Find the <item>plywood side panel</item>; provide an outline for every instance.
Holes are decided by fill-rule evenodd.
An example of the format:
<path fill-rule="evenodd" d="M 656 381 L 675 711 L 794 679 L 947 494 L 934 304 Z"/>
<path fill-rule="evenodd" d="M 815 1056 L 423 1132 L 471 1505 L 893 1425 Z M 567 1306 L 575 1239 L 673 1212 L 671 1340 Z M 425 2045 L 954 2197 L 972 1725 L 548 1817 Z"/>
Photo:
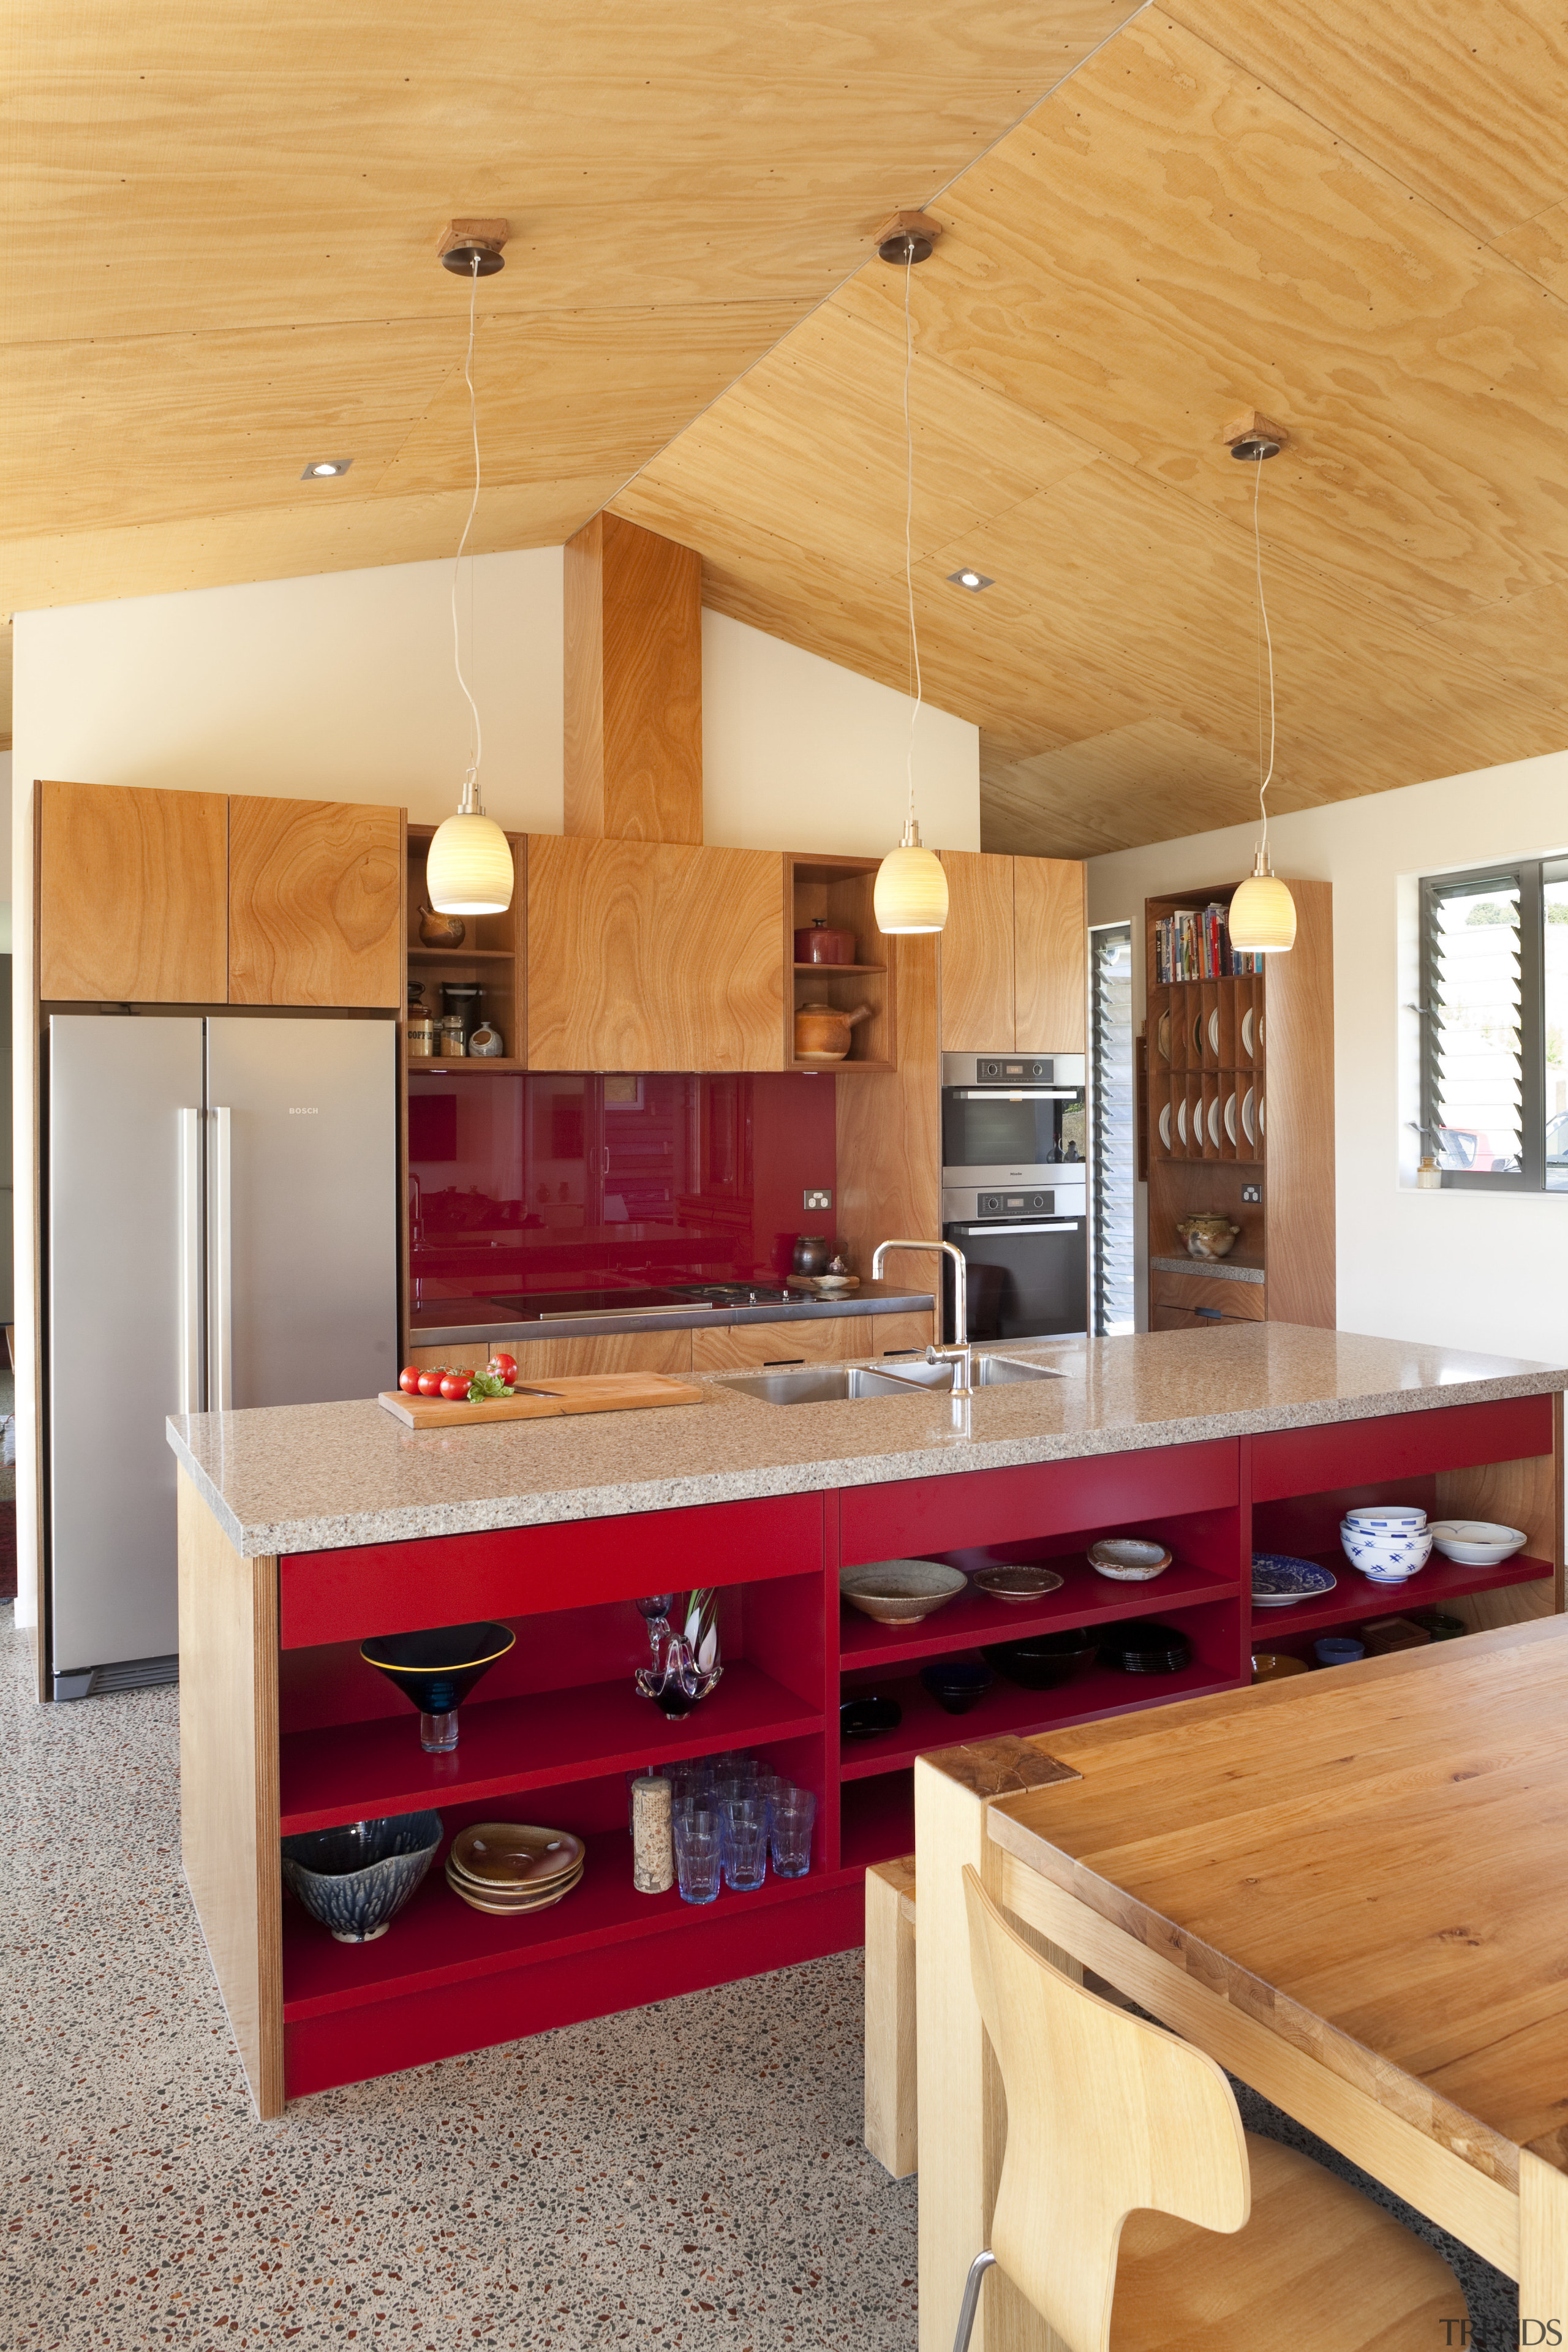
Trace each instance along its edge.
<path fill-rule="evenodd" d="M 280 2114 L 284 2105 L 278 1700 L 279 1615 L 277 1559 L 244 1559 L 234 1550 L 183 1470 L 178 1473 L 178 1512 L 182 1842 L 184 1869 L 254 2104 L 263 2119 Z"/>
<path fill-rule="evenodd" d="M 221 1003 L 226 997 L 226 873 L 228 803 L 223 795 L 42 781 L 37 787 L 38 890 L 37 921 L 40 991 L 43 1000 Z"/>
<path fill-rule="evenodd" d="M 942 851 L 950 894 L 949 918 L 940 939 L 941 1050 L 948 1052 L 1012 1051 L 1016 1042 L 1015 989 L 1016 985 L 1013 859 L 975 852 Z"/>
<path fill-rule="evenodd" d="M 1016 856 L 1013 862 L 1015 928 L 1015 1049 L 1020 1052 L 1084 1054 L 1087 1050 L 1087 900 L 1085 866 L 1077 861 Z"/>
<path fill-rule="evenodd" d="M 1268 957 L 1264 1084 L 1267 1102 L 1266 1235 L 1268 1319 L 1334 1328 L 1337 1320 L 1335 1240 L 1332 912 L 1332 887 L 1325 882 L 1291 880 L 1298 926 L 1294 950 Z"/>
<path fill-rule="evenodd" d="M 837 1087 L 837 1238 L 856 1272 L 868 1276 L 876 1244 L 894 1236 L 935 1241 L 941 1238 L 940 1049 L 937 1021 L 937 937 L 906 934 L 888 940 L 899 1005 L 900 1059 L 896 1073 L 856 1078 Z M 936 1255 L 924 1262 L 911 1255 L 889 1269 L 895 1278 L 914 1280 L 935 1291 L 940 1282 Z"/>
<path fill-rule="evenodd" d="M 697 552 L 611 514 L 603 519 L 604 831 L 608 837 L 696 845 L 702 841 L 701 650 L 701 562 Z"/>
<path fill-rule="evenodd" d="M 400 1007 L 403 1002 L 403 954 L 405 935 L 403 813 L 398 809 L 244 796 L 231 801 L 229 858 L 229 1002 L 285 1006 Z"/>
<path fill-rule="evenodd" d="M 529 1067 L 559 1070 L 764 1070 L 784 1066 L 783 858 L 775 853 L 534 835 L 529 839 L 527 939 Z"/>

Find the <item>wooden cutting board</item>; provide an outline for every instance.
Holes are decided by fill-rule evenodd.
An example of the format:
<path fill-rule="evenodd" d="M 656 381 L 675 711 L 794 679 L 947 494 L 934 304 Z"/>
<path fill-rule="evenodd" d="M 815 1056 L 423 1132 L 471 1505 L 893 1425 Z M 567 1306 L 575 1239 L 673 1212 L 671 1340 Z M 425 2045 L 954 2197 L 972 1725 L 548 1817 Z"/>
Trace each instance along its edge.
<path fill-rule="evenodd" d="M 563 1377 L 520 1387 L 509 1396 L 473 1402 L 405 1395 L 403 1391 L 380 1392 L 378 1403 L 413 1428 L 426 1429 L 698 1403 L 703 1401 L 703 1390 L 668 1376 L 630 1373 Z"/>

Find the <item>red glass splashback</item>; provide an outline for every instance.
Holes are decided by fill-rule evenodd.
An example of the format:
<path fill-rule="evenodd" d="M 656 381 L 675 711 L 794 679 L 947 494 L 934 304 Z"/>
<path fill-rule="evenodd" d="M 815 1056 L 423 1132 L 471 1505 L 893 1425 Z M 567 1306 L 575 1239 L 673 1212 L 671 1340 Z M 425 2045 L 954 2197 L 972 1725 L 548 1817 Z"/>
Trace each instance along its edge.
<path fill-rule="evenodd" d="M 836 1092 L 832 1075 L 557 1074 L 440 1076 L 409 1073 L 411 1265 L 420 1301 L 757 1277 L 776 1281 L 788 1272 L 795 1235 L 807 1231 L 836 1240 L 833 1213 L 803 1211 L 805 1189 L 836 1189 Z"/>

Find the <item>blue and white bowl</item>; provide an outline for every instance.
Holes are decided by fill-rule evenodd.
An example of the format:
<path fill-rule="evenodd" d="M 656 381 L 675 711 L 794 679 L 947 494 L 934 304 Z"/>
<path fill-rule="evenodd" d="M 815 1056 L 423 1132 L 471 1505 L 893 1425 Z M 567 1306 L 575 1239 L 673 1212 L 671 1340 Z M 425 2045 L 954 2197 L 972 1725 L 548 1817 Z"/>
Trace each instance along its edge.
<path fill-rule="evenodd" d="M 429 1811 L 358 1822 L 290 1837 L 281 1842 L 281 1868 L 286 1880 L 307 1911 L 342 1942 L 361 1943 L 377 1939 L 424 1879 L 444 1834 L 439 1812 Z"/>
<path fill-rule="evenodd" d="M 1363 1527 L 1347 1519 L 1341 1524 L 1341 1542 L 1348 1559 L 1374 1583 L 1401 1583 L 1424 1568 L 1432 1549 L 1433 1538 L 1430 1529 L 1425 1527 L 1403 1530 Z"/>
<path fill-rule="evenodd" d="M 1411 1506 L 1379 1505 L 1352 1508 L 1345 1513 L 1345 1523 L 1374 1532 L 1396 1533 L 1423 1528 L 1427 1523 L 1427 1516 L 1424 1509 Z"/>

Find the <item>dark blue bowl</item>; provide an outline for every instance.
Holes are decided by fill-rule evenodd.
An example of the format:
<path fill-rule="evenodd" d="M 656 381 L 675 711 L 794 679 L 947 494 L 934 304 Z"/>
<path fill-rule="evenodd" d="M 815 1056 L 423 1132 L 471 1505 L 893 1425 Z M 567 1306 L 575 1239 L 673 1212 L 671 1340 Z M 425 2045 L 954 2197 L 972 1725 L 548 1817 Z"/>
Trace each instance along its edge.
<path fill-rule="evenodd" d="M 358 1943 L 377 1939 L 422 1881 L 440 1843 L 444 1828 L 438 1812 L 428 1811 L 359 1822 L 293 1836 L 281 1841 L 281 1869 L 286 1881 L 306 1909 L 339 1940 Z"/>
<path fill-rule="evenodd" d="M 516 1633 L 502 1623 L 485 1622 L 416 1631 L 368 1639 L 360 1644 L 361 1658 L 382 1672 L 418 1710 L 428 1715 L 446 1715 L 455 1710 L 490 1666 L 515 1646 Z"/>
<path fill-rule="evenodd" d="M 942 1709 L 954 1716 L 963 1715 L 978 1704 L 992 1685 L 994 1678 L 990 1667 L 978 1661 L 952 1659 L 930 1662 L 921 1669 L 921 1680 L 925 1688 Z"/>

